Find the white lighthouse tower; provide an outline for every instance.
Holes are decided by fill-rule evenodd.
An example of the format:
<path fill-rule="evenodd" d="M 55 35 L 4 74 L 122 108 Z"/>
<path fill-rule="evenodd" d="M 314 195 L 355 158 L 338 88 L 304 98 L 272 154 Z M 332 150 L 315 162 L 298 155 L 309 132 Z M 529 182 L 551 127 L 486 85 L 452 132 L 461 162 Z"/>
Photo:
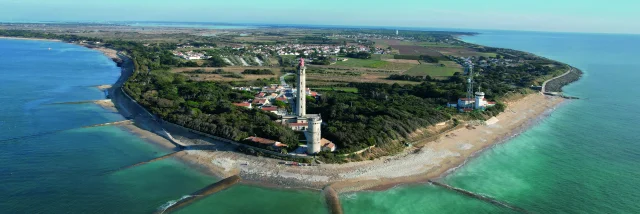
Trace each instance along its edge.
<path fill-rule="evenodd" d="M 296 112 L 298 117 L 305 117 L 306 115 L 306 68 L 304 62 L 304 58 L 301 58 L 299 66 L 298 81 L 297 91 Z"/>
<path fill-rule="evenodd" d="M 311 155 L 319 153 L 321 150 L 321 129 L 322 119 L 318 116 L 313 116 L 315 117 L 310 117 L 306 120 L 308 120 L 308 129 L 307 131 L 309 136 L 307 139 L 307 153 Z"/>
<path fill-rule="evenodd" d="M 476 92 L 475 95 L 475 108 L 473 109 L 484 109 L 486 107 L 487 103 L 485 100 L 485 93 L 483 92 Z"/>

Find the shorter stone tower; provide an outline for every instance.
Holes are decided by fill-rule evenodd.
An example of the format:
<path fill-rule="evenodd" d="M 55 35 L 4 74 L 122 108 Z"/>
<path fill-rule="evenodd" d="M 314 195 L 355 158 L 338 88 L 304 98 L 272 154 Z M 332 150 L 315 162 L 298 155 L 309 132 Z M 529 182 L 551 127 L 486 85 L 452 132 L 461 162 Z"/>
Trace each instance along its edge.
<path fill-rule="evenodd" d="M 309 137 L 307 140 L 307 153 L 311 155 L 319 153 L 321 150 L 321 129 L 322 119 L 318 116 L 316 117 L 310 117 L 306 120 L 308 120 L 308 130 L 307 130 Z"/>

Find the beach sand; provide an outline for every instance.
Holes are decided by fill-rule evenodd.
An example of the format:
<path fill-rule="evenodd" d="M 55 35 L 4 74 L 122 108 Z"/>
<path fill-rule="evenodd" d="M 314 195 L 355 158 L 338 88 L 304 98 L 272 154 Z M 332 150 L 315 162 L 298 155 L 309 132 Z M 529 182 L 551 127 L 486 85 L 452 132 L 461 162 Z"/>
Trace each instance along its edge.
<path fill-rule="evenodd" d="M 517 101 L 508 104 L 506 111 L 495 118 L 492 125 L 469 126 L 450 131 L 444 134 L 437 140 L 424 143 L 421 147 L 408 148 L 400 154 L 374 160 L 341 164 L 325 164 L 303 167 L 284 165 L 281 160 L 250 156 L 227 150 L 217 151 L 186 151 L 183 158 L 191 164 L 195 164 L 214 174 L 228 176 L 234 174 L 240 174 L 243 179 L 251 183 L 260 183 L 267 186 L 278 186 L 292 188 L 306 188 L 319 189 L 329 184 L 339 192 L 386 189 L 399 184 L 426 182 L 430 179 L 437 178 L 458 167 L 476 154 L 496 144 L 504 141 L 525 130 L 542 116 L 549 113 L 565 99 L 538 94 L 531 94 Z M 180 139 L 184 142 L 189 140 Z"/>
<path fill-rule="evenodd" d="M 142 139 L 166 149 L 172 150 L 176 149 L 176 146 L 166 139 L 158 135 L 138 127 L 133 124 L 125 125 L 121 125 L 120 127 L 136 135 Z"/>
<path fill-rule="evenodd" d="M 119 56 L 117 55 L 118 51 L 112 49 L 101 47 L 88 47 L 90 48 L 101 52 L 106 56 L 112 59 L 119 59 Z"/>
<path fill-rule="evenodd" d="M 94 103 L 104 108 L 105 109 L 110 110 L 116 112 L 118 111 L 115 107 L 114 103 L 110 100 L 107 99 L 103 100 L 98 100 L 94 101 Z"/>
<path fill-rule="evenodd" d="M 108 89 L 112 88 L 112 85 L 100 85 L 95 87 L 102 91 L 108 90 Z"/>
<path fill-rule="evenodd" d="M 47 39 L 33 38 L 29 38 L 13 37 L 4 37 L 0 36 L 0 39 L 7 39 L 20 40 L 24 40 L 41 41 L 50 41 L 61 42 L 61 40 L 51 39 Z"/>

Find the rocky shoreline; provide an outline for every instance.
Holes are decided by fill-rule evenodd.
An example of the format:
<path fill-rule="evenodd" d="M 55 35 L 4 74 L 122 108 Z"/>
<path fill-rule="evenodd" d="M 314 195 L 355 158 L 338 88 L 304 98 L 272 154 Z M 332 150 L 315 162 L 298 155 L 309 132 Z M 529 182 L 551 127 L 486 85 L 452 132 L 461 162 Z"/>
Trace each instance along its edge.
<path fill-rule="evenodd" d="M 547 82 L 545 88 L 545 92 L 562 92 L 562 88 L 565 86 L 577 81 L 582 77 L 583 73 L 582 71 L 576 68 L 573 68 L 566 74 L 562 76 Z"/>

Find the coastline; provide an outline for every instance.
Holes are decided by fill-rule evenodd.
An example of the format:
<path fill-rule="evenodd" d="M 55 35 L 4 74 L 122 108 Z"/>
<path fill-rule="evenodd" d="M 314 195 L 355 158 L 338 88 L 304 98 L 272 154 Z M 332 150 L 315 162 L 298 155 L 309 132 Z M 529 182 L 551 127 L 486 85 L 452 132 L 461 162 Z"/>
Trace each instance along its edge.
<path fill-rule="evenodd" d="M 23 40 L 40 41 L 46 41 L 59 42 L 63 42 L 62 40 L 52 39 L 48 39 L 32 38 L 14 37 L 8 37 L 0 36 L 0 39 L 4 39 L 19 40 Z"/>
<path fill-rule="evenodd" d="M 413 183 L 423 183 L 446 175 L 493 146 L 507 141 L 514 136 L 529 128 L 533 123 L 560 105 L 564 99 L 535 93 L 513 102 L 507 103 L 507 110 L 496 117 L 500 120 L 496 124 L 454 129 L 442 134 L 436 140 L 427 142 L 419 148 L 408 148 L 400 154 L 372 160 L 342 164 L 323 164 L 318 166 L 302 167 L 284 165 L 282 160 L 251 156 L 234 151 L 234 147 L 219 141 L 170 127 L 144 115 L 124 97 L 121 87 L 133 70 L 133 66 L 130 59 L 114 50 L 106 48 L 85 47 L 99 51 L 109 58 L 122 60 L 122 74 L 118 81 L 110 88 L 100 88 L 109 91 L 113 103 L 95 103 L 105 107 L 114 108 L 125 117 L 134 119 L 134 125 L 120 126 L 149 142 L 168 149 L 177 149 L 176 144 L 159 133 L 166 128 L 173 137 L 188 145 L 208 145 L 207 151 L 189 149 L 179 152 L 175 158 L 210 175 L 221 178 L 233 175 L 239 175 L 244 179 L 243 183 L 267 187 L 319 190 L 328 185 L 332 187 L 339 193 L 367 190 L 382 190 Z M 32 39 L 34 40 L 63 41 L 43 39 Z"/>
<path fill-rule="evenodd" d="M 219 151 L 201 151 L 187 150 L 181 159 L 210 173 L 224 177 L 238 174 L 244 179 L 244 183 L 255 184 L 262 186 L 301 189 L 321 189 L 329 184 L 339 193 L 367 190 L 385 190 L 401 184 L 420 183 L 443 176 L 459 167 L 471 159 L 496 145 L 507 141 L 518 134 L 526 130 L 561 104 L 565 99 L 535 93 L 511 103 L 505 112 L 497 117 L 499 121 L 492 125 L 475 126 L 471 129 L 463 128 L 452 130 L 443 134 L 437 140 L 428 142 L 422 148 L 409 148 L 400 154 L 373 160 L 340 164 L 325 164 L 307 167 L 287 166 L 280 160 L 246 155 L 220 147 Z M 181 137 L 182 142 L 190 140 Z"/>
<path fill-rule="evenodd" d="M 157 144 L 169 149 L 172 145 L 170 141 L 158 134 L 158 124 L 175 138 L 188 145 L 206 145 L 210 148 L 205 151 L 189 149 L 182 151 L 174 157 L 206 174 L 220 178 L 239 174 L 243 179 L 242 183 L 266 187 L 296 189 L 319 190 L 329 185 L 339 193 L 369 190 L 385 190 L 400 185 L 419 183 L 444 176 L 463 165 L 469 160 L 498 144 L 506 141 L 529 128 L 533 122 L 539 120 L 562 103 L 564 99 L 535 93 L 526 96 L 516 101 L 507 103 L 507 109 L 497 117 L 499 121 L 493 125 L 474 126 L 470 129 L 466 128 L 455 129 L 444 133 L 436 140 L 427 142 L 421 148 L 410 148 L 399 154 L 374 160 L 341 164 L 323 164 L 318 166 L 302 167 L 284 165 L 282 160 L 247 155 L 234 151 L 235 147 L 216 140 L 168 127 L 155 121 L 135 118 L 135 125 L 122 128 L 143 130 L 134 133 L 152 143 Z M 123 104 L 121 99 L 112 99 L 119 112 L 126 117 L 134 115 L 130 105 Z M 114 50 L 103 48 L 97 49 L 109 57 L 113 56 Z M 123 63 L 123 72 L 132 69 L 130 64 Z M 120 90 L 121 84 L 114 84 L 110 91 Z"/>

